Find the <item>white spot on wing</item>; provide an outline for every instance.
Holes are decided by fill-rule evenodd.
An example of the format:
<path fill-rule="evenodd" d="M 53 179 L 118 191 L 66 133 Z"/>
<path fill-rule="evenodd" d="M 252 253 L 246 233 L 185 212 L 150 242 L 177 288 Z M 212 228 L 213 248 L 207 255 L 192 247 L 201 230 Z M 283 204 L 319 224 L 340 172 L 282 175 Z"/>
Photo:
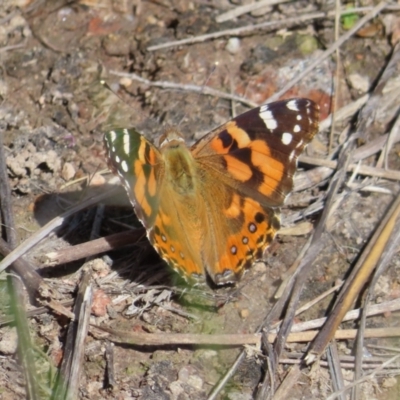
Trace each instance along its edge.
<path fill-rule="evenodd" d="M 284 134 L 283 132 L 282 138 L 282 140 L 281 138 L 283 144 L 285 145 L 289 145 L 291 142 L 293 138 L 292 134 L 285 132 Z"/>
<path fill-rule="evenodd" d="M 128 134 L 124 134 L 123 139 L 123 148 L 126 155 L 129 155 L 130 151 L 130 138 Z"/>
<path fill-rule="evenodd" d="M 300 126 L 296 124 L 293 129 L 293 132 L 296 133 L 300 132 L 301 128 Z"/>
<path fill-rule="evenodd" d="M 128 172 L 128 168 L 129 170 L 127 162 L 124 160 L 123 160 L 120 165 L 121 165 L 121 167 L 124 172 Z"/>
<path fill-rule="evenodd" d="M 267 105 L 265 105 L 260 108 L 260 111 L 259 115 L 263 120 L 266 126 L 269 130 L 273 130 L 277 128 L 278 124 L 271 111 L 269 110 Z"/>
<path fill-rule="evenodd" d="M 299 113 L 296 117 L 296 118 L 298 121 L 302 120 L 302 117 Z"/>
<path fill-rule="evenodd" d="M 119 162 L 121 161 L 118 155 L 115 156 L 115 160 L 117 163 L 121 163 Z"/>
<path fill-rule="evenodd" d="M 299 110 L 297 100 L 291 100 L 287 102 L 286 107 L 291 110 L 293 111 L 297 111 L 298 112 Z"/>
<path fill-rule="evenodd" d="M 110 131 L 109 133 L 111 141 L 112 142 L 114 142 L 116 139 L 117 135 L 115 131 Z"/>

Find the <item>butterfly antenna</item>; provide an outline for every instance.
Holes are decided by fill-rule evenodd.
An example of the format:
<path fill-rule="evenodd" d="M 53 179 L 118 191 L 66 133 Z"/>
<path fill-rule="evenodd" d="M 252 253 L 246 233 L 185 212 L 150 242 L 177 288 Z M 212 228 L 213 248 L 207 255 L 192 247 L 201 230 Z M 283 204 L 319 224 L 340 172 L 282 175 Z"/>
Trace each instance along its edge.
<path fill-rule="evenodd" d="M 119 116 L 116 120 L 118 122 L 113 122 L 110 126 L 114 127 L 118 126 L 125 124 L 125 126 L 136 126 L 137 121 L 132 123 L 131 119 L 127 115 L 132 115 L 132 106 L 118 93 L 118 89 L 121 88 L 127 92 L 131 96 L 133 95 L 127 91 L 125 86 L 120 83 L 111 84 L 107 83 L 105 79 L 100 79 L 99 84 L 113 94 L 118 100 L 122 102 L 123 106 L 118 108 L 118 112 Z M 135 108 L 135 113 L 136 117 L 146 118 L 146 116 L 142 110 L 136 110 Z M 117 119 L 122 118 L 122 122 Z"/>
<path fill-rule="evenodd" d="M 101 85 L 112 93 L 120 100 L 125 104 L 126 104 L 126 101 L 118 94 L 117 90 L 116 90 L 109 85 L 104 79 L 101 79 L 100 82 Z"/>
<path fill-rule="evenodd" d="M 204 81 L 199 92 L 198 93 L 198 98 L 200 98 L 200 96 L 204 91 L 204 89 L 210 81 L 211 77 L 216 70 L 219 65 L 219 63 L 217 60 L 212 67 L 211 71 L 210 72 Z M 187 113 L 186 112 L 177 125 L 179 127 L 181 124 L 185 119 L 187 115 Z"/>

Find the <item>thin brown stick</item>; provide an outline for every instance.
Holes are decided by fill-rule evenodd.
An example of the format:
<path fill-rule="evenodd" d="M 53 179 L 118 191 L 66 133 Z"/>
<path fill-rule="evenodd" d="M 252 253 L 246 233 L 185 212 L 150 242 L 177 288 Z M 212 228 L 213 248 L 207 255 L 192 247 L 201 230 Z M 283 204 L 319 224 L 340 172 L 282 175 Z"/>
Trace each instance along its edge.
<path fill-rule="evenodd" d="M 369 369 L 375 369 L 381 365 L 384 361 L 383 359 L 378 362 L 370 363 L 368 359 L 364 359 L 362 367 L 364 370 Z M 279 361 L 280 364 L 299 365 L 303 363 L 301 358 L 296 359 L 288 358 L 280 358 Z M 349 369 L 354 370 L 354 362 L 348 362 L 342 361 L 342 357 L 340 357 L 340 367 L 343 369 Z M 383 372 L 386 374 L 392 374 L 392 373 L 396 374 L 396 371 L 393 371 L 393 369 L 399 369 L 395 366 L 386 366 L 386 371 Z M 325 360 L 320 360 L 318 364 L 320 366 L 328 367 L 328 362 L 324 361 Z M 283 397 L 286 399 L 289 397 Z M 275 400 L 275 396 L 274 399 Z"/>
<path fill-rule="evenodd" d="M 45 284 L 42 277 L 37 273 L 32 265 L 24 259 L 20 258 L 13 263 L 13 269 L 21 278 L 30 295 L 31 299 L 36 296 L 39 289 L 42 284 Z M 11 249 L 7 242 L 0 238 L 0 253 L 5 256 L 11 253 Z"/>
<path fill-rule="evenodd" d="M 297 25 L 303 22 L 320 18 L 324 18 L 327 14 L 320 12 L 316 13 L 300 16 L 298 16 L 279 21 L 269 21 L 262 23 L 249 25 L 242 27 L 229 29 L 193 37 L 151 46 L 147 48 L 148 51 L 152 51 L 185 45 L 203 42 L 209 40 L 213 40 L 221 37 L 238 36 L 253 32 L 257 30 L 276 29 L 281 26 Z"/>
<path fill-rule="evenodd" d="M 319 12 L 297 16 L 278 21 L 270 21 L 258 24 L 253 24 L 242 27 L 224 30 L 207 34 L 160 44 L 147 47 L 147 51 L 154 51 L 172 47 L 176 47 L 184 45 L 203 42 L 209 40 L 213 40 L 221 37 L 238 36 L 253 32 L 257 30 L 271 29 L 276 29 L 281 26 L 287 27 L 293 25 L 298 25 L 305 22 L 317 19 L 321 19 L 334 16 L 336 12 L 333 11 L 329 12 Z M 361 8 L 357 8 L 350 10 L 342 10 L 341 15 L 357 12 L 362 13 L 371 11 L 373 7 L 363 7 Z M 395 5 L 387 6 L 387 10 L 399 10 L 400 7 Z"/>
<path fill-rule="evenodd" d="M 394 312 L 400 310 L 400 298 L 382 303 L 367 306 L 367 315 L 370 316 L 381 314 L 387 312 Z M 326 322 L 327 317 L 324 317 L 312 320 L 298 323 L 293 325 L 291 332 L 295 332 L 304 331 L 312 329 L 316 329 L 322 326 Z M 348 311 L 343 318 L 342 322 L 354 320 L 358 319 L 360 317 L 361 313 L 360 309 L 353 309 L 355 310 Z M 275 333 L 275 328 L 271 332 Z"/>
<path fill-rule="evenodd" d="M 118 233 L 73 246 L 53 252 L 47 253 L 44 257 L 44 261 L 47 266 L 53 266 L 66 263 L 93 256 L 132 244 L 136 242 L 146 234 L 144 228 L 137 228 L 139 229 Z"/>
<path fill-rule="evenodd" d="M 298 382 L 301 376 L 302 372 L 299 363 L 296 363 L 298 364 L 290 368 L 290 369 L 288 373 L 285 377 L 283 381 L 279 386 L 274 394 L 274 399 L 281 400 L 285 400 L 290 398 L 290 391 L 293 386 Z"/>
<path fill-rule="evenodd" d="M 126 77 L 152 87 L 159 87 L 165 89 L 170 89 L 186 91 L 207 95 L 211 95 L 217 97 L 239 102 L 250 107 L 256 107 L 258 104 L 240 96 L 234 95 L 218 90 L 211 88 L 207 86 L 200 86 L 189 84 L 182 84 L 166 81 L 151 81 L 147 79 L 143 78 L 136 74 L 132 73 L 127 73 L 111 70 L 109 73 L 116 76 L 122 77 Z"/>
<path fill-rule="evenodd" d="M 211 345 L 226 346 L 230 347 L 234 346 L 253 345 L 260 346 L 261 342 L 262 333 L 250 334 L 190 334 L 146 333 L 114 330 L 106 327 L 92 325 L 90 331 L 94 336 L 100 339 L 108 339 L 115 343 L 128 344 L 139 346 L 151 346 L 190 345 Z M 400 337 L 400 328 L 376 328 L 366 329 L 365 333 L 366 337 L 373 338 L 388 337 Z M 304 343 L 312 341 L 317 335 L 319 331 L 308 331 L 304 332 L 290 333 L 287 338 L 287 342 L 294 343 Z M 335 333 L 335 340 L 347 340 L 354 339 L 357 334 L 357 329 L 350 329 L 346 330 L 337 330 Z M 270 333 L 266 336 L 271 344 L 276 340 L 277 334 Z"/>
<path fill-rule="evenodd" d="M 347 167 L 347 171 L 351 172 L 356 170 L 358 174 L 362 175 L 382 178 L 396 181 L 400 180 L 400 172 L 395 170 L 391 171 L 388 171 L 384 169 L 361 165 L 351 164 Z M 328 167 L 328 168 L 335 169 L 337 166 L 337 161 L 334 161 L 325 159 L 321 159 L 304 155 L 299 157 L 299 161 L 312 165 Z"/>
<path fill-rule="evenodd" d="M 267 103 L 274 101 L 278 99 L 283 95 L 304 77 L 310 73 L 310 72 L 333 53 L 362 27 L 368 22 L 375 17 L 387 6 L 386 2 L 380 2 L 377 6 L 372 9 L 371 12 L 364 16 L 358 23 L 354 25 L 354 27 L 344 34 L 327 49 L 323 53 L 320 57 L 311 63 L 308 67 L 289 82 L 278 92 L 269 98 L 266 102 Z"/>
<path fill-rule="evenodd" d="M 232 10 L 230 10 L 223 14 L 219 15 L 216 19 L 217 22 L 224 22 L 237 17 L 246 13 L 254 11 L 262 7 L 268 6 L 269 0 L 263 0 L 249 4 L 247 4 L 242 6 L 238 6 Z M 350 9 L 346 8 L 339 10 L 340 16 L 357 13 L 365 13 L 371 10 L 373 7 L 355 7 Z M 325 13 L 325 17 L 334 17 L 336 13 L 336 9 L 335 11 L 330 11 Z M 398 6 L 393 5 L 389 8 L 392 10 L 399 10 Z"/>

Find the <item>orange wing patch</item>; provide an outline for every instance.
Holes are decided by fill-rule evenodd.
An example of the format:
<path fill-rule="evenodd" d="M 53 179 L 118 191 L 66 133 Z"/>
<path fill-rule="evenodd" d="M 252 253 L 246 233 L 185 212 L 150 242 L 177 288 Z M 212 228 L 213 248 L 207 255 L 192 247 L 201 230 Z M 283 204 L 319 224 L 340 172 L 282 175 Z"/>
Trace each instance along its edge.
<path fill-rule="evenodd" d="M 149 239 L 156 250 L 167 262 L 169 266 L 184 276 L 189 278 L 198 279 L 204 274 L 201 261 L 198 257 L 188 250 L 188 246 L 185 246 L 186 238 L 181 234 L 186 235 L 186 232 L 180 232 L 176 231 L 176 225 L 165 213 L 160 212 L 157 216 L 154 227 L 149 233 Z"/>
<path fill-rule="evenodd" d="M 244 162 L 241 161 L 237 158 L 233 156 L 229 155 L 225 155 L 224 158 L 226 162 L 226 167 L 228 171 L 232 176 L 234 178 L 240 181 L 241 182 L 245 182 L 249 180 L 252 176 L 253 174 L 252 170 L 250 166 Z"/>
<path fill-rule="evenodd" d="M 240 197 L 238 194 L 234 193 L 231 201 L 228 207 L 229 208 L 224 209 L 223 211 L 226 217 L 231 218 L 238 218 L 240 215 L 242 211 L 241 206 Z"/>
<path fill-rule="evenodd" d="M 259 202 L 247 197 L 241 197 L 241 219 L 239 224 L 240 229 L 226 238 L 226 244 L 225 248 L 221 249 L 219 259 L 215 266 L 207 269 L 217 284 L 222 284 L 232 282 L 238 280 L 246 268 L 250 267 L 255 260 L 262 258 L 263 253 L 272 241 L 280 226 L 279 219 L 275 211 L 269 208 L 264 208 Z M 234 198 L 231 204 L 236 204 L 238 200 Z M 224 221 L 219 221 L 220 225 L 224 225 Z"/>
<path fill-rule="evenodd" d="M 272 156 L 270 148 L 266 142 L 262 140 L 255 140 L 250 145 L 251 151 L 251 158 L 252 164 L 260 170 L 264 174 L 263 181 L 257 189 L 266 196 L 271 196 L 272 194 L 277 188 L 282 180 L 285 170 L 283 163 Z"/>

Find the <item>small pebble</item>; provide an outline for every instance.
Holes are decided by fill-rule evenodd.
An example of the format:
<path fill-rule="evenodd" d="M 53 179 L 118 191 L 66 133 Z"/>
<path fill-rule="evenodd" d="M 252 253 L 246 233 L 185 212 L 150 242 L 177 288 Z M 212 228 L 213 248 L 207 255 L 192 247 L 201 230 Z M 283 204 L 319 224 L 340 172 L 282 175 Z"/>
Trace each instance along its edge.
<path fill-rule="evenodd" d="M 111 299 L 110 298 L 104 291 L 99 289 L 100 290 L 95 291 L 93 297 L 92 307 L 91 310 L 92 314 L 98 317 L 106 315 L 107 311 L 107 305 L 111 303 Z"/>
<path fill-rule="evenodd" d="M 370 83 L 368 78 L 357 73 L 353 73 L 355 74 L 350 74 L 348 77 L 349 82 L 353 88 L 361 93 L 367 93 L 370 87 Z"/>
<path fill-rule="evenodd" d="M 67 182 L 74 178 L 76 171 L 74 167 L 71 163 L 67 162 L 66 162 L 63 167 L 61 173 L 62 178 Z"/>
<path fill-rule="evenodd" d="M 239 38 L 233 37 L 229 39 L 225 48 L 231 54 L 237 54 L 240 49 L 240 42 Z"/>
<path fill-rule="evenodd" d="M 89 186 L 93 187 L 94 186 L 101 186 L 105 184 L 105 179 L 101 174 L 95 173 L 91 178 L 89 182 Z"/>
<path fill-rule="evenodd" d="M 122 77 L 119 82 L 122 87 L 128 88 L 132 83 L 132 79 L 131 79 L 127 77 Z"/>
<path fill-rule="evenodd" d="M 2 329 L 2 334 L 0 342 L 0 353 L 4 355 L 8 355 L 13 354 L 16 352 L 18 344 L 18 337 L 17 333 L 16 328 L 9 328 L 5 327 L 7 328 Z"/>

